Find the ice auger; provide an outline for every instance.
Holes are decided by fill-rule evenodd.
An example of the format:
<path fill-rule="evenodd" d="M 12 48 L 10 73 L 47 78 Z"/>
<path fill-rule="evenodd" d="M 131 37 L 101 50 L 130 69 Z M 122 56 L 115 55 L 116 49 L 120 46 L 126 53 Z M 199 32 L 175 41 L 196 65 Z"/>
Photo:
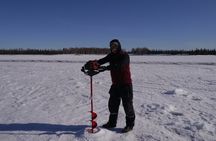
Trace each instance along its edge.
<path fill-rule="evenodd" d="M 93 133 L 97 132 L 97 130 L 93 130 L 97 127 L 97 122 L 94 120 L 97 118 L 97 114 L 98 113 L 94 112 L 93 107 L 93 76 L 101 72 L 106 70 L 106 67 L 102 66 L 97 68 L 98 69 L 93 69 L 95 68 L 91 66 L 94 65 L 93 62 L 94 61 L 89 61 L 82 67 L 81 71 L 85 73 L 83 74 L 89 75 L 90 77 L 90 92 L 91 108 L 90 112 L 91 114 L 91 128 L 92 129 L 88 130 L 88 132 Z"/>

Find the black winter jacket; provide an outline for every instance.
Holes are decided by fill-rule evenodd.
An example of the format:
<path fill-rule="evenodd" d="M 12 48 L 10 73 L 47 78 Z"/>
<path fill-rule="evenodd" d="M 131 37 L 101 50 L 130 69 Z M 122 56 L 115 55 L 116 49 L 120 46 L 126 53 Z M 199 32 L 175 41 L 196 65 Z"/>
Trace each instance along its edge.
<path fill-rule="evenodd" d="M 110 53 L 106 56 L 98 61 L 99 64 L 101 65 L 109 62 L 111 64 L 108 67 L 108 71 L 109 69 L 111 73 L 112 83 L 113 85 L 117 85 L 132 84 L 131 74 L 130 69 L 130 60 L 129 56 L 126 52 L 122 51 L 119 52 L 115 54 L 114 53 Z"/>

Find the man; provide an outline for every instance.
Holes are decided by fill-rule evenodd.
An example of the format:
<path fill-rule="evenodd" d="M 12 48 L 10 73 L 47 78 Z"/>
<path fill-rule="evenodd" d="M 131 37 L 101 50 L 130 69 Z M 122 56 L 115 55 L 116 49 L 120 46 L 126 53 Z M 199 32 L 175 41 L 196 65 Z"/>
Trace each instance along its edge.
<path fill-rule="evenodd" d="M 123 105 L 126 116 L 126 124 L 125 128 L 123 128 L 122 132 L 127 132 L 132 130 L 134 126 L 135 118 L 135 114 L 133 106 L 133 93 L 131 76 L 130 69 L 130 62 L 129 55 L 125 52 L 122 50 L 121 45 L 118 39 L 114 39 L 110 41 L 110 47 L 111 53 L 108 54 L 108 55 L 101 59 L 94 61 L 93 62 L 94 66 L 99 67 L 101 67 L 99 66 L 108 62 L 111 64 L 105 68 L 107 69 L 105 70 L 110 70 L 111 73 L 112 83 L 110 90 L 109 89 L 110 97 L 108 103 L 109 113 L 110 111 L 109 119 L 107 123 L 102 126 L 102 127 L 107 128 L 112 128 L 116 127 L 118 115 L 119 108 L 121 100 L 122 100 Z"/>

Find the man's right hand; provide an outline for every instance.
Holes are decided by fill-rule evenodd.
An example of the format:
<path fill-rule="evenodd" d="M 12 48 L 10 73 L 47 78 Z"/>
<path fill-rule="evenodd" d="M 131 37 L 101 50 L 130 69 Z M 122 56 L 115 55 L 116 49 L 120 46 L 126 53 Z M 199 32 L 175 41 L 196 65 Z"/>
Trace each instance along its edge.
<path fill-rule="evenodd" d="M 97 61 L 98 60 L 90 60 L 90 68 L 93 70 L 98 70 L 99 69 L 100 65 Z"/>

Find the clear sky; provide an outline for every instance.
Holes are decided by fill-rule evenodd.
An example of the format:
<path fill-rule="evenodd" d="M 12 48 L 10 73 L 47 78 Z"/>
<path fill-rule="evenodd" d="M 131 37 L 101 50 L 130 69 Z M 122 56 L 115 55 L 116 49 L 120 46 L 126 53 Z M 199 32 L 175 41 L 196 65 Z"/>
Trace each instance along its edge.
<path fill-rule="evenodd" d="M 0 48 L 50 48 L 54 49 L 72 47 L 108 47 L 108 44 L 111 39 L 115 38 L 119 39 L 122 43 L 123 48 L 128 49 L 139 47 L 147 47 L 151 49 L 186 49 L 207 48 L 212 49 L 216 48 L 216 0 L 0 0 Z"/>

